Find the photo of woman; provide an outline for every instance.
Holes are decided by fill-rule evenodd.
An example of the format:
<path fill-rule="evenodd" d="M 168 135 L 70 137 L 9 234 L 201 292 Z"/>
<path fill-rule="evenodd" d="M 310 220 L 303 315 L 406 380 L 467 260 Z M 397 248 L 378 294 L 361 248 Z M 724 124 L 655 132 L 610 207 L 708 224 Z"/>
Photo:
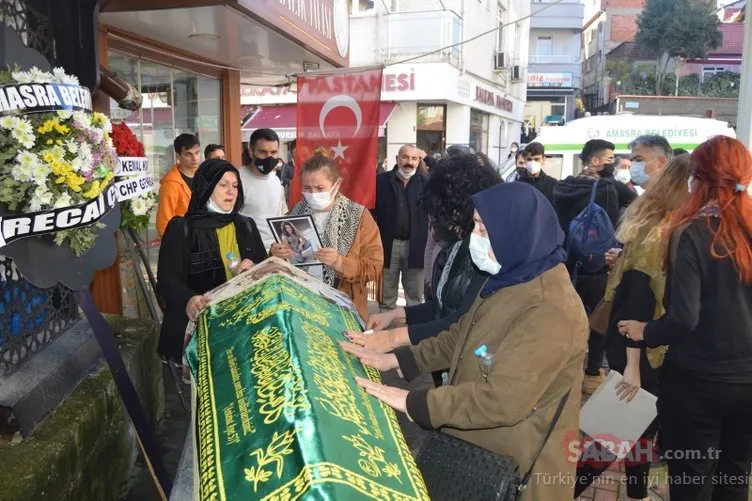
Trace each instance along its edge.
<path fill-rule="evenodd" d="M 314 224 L 310 216 L 283 216 L 285 217 L 267 219 L 277 242 L 278 243 L 288 245 L 292 252 L 292 256 L 290 256 L 290 263 L 297 266 L 307 266 L 321 264 L 315 257 L 315 252 L 322 248 L 318 234 Z"/>

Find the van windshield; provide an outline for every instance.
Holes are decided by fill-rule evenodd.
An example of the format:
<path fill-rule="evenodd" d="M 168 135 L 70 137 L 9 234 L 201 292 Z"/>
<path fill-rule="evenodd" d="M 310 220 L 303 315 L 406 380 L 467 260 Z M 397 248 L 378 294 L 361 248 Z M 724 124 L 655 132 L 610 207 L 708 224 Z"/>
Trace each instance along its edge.
<path fill-rule="evenodd" d="M 562 172 L 564 159 L 562 154 L 546 154 L 546 162 L 544 170 L 548 175 L 557 179 L 561 179 Z"/>

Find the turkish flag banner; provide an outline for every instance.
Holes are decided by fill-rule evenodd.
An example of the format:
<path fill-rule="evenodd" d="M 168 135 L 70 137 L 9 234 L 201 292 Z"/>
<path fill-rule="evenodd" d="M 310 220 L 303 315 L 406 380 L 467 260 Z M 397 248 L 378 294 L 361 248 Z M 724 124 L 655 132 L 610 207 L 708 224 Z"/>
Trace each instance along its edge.
<path fill-rule="evenodd" d="M 300 173 L 305 162 L 318 150 L 324 150 L 337 164 L 343 178 L 340 193 L 369 209 L 375 206 L 375 187 L 378 150 L 379 115 L 382 80 L 382 68 L 352 72 L 314 76 L 299 76 L 297 98 L 297 132 L 295 166 L 295 173 L 290 189 L 291 206 L 303 199 Z"/>

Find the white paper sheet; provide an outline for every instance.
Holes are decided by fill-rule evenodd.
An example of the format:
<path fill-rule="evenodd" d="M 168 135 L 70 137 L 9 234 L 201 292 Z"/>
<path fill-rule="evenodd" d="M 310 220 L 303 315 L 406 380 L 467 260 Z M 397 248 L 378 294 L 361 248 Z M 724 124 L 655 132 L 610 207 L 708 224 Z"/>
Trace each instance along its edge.
<path fill-rule="evenodd" d="M 589 436 L 603 445 L 620 459 L 624 458 L 629 451 L 628 447 L 619 446 L 627 442 L 632 443 L 637 441 L 657 415 L 656 404 L 657 397 L 641 388 L 632 401 L 628 403 L 624 400 L 620 400 L 616 392 L 616 386 L 622 379 L 622 375 L 612 369 L 605 381 L 587 401 L 581 410 L 580 419 L 580 429 Z"/>

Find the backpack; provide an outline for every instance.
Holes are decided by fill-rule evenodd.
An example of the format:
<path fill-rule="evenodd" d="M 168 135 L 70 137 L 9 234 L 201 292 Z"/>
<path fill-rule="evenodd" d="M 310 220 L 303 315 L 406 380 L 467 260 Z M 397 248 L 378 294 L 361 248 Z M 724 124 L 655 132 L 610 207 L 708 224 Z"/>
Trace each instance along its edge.
<path fill-rule="evenodd" d="M 599 180 L 596 180 L 593 184 L 590 200 L 584 209 L 570 222 L 569 227 L 567 251 L 570 257 L 576 259 L 573 273 L 575 277 L 580 267 L 587 273 L 594 273 L 606 267 L 605 255 L 608 250 L 619 246 L 614 227 L 606 211 L 595 203 L 596 194 Z"/>

